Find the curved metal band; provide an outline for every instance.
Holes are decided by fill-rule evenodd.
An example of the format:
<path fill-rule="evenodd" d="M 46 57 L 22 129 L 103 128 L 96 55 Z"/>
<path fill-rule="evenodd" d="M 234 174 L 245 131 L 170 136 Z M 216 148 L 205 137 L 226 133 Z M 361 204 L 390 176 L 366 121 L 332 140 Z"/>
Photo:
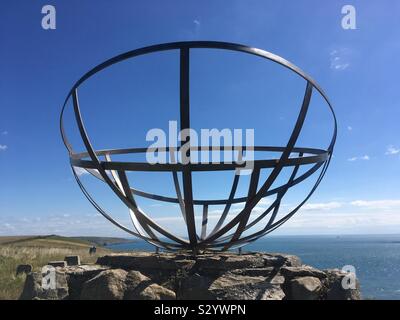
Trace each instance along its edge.
<path fill-rule="evenodd" d="M 261 199 L 264 192 L 270 188 L 288 160 L 291 153 L 297 140 L 305 120 L 312 94 L 312 86 L 308 81 L 303 102 L 301 109 L 294 128 L 288 142 L 284 152 L 283 152 L 281 157 L 271 173 L 259 191 L 248 195 L 249 200 L 242 212 L 237 215 L 237 219 L 239 220 L 237 230 L 231 239 L 231 243 L 237 240 L 241 235 L 246 227 L 248 221 L 253 208 L 254 208 Z M 256 167 L 253 172 L 252 178 L 255 172 L 259 174 L 259 168 Z M 250 187 L 254 186 L 251 182 Z M 226 226 L 227 230 L 231 227 Z M 223 248 L 228 250 L 228 247 Z M 257 190 L 257 183 L 255 187 Z"/>

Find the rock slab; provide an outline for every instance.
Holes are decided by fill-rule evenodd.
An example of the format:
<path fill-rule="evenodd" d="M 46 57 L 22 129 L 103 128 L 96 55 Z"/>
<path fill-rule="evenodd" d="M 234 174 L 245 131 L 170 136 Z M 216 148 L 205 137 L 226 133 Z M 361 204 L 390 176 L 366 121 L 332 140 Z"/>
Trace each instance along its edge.
<path fill-rule="evenodd" d="M 21 264 L 17 266 L 16 271 L 16 275 L 24 274 L 28 274 L 28 273 L 32 272 L 33 268 L 32 269 L 32 265 L 28 264 Z"/>
<path fill-rule="evenodd" d="M 76 266 L 81 264 L 80 261 L 80 257 L 76 255 L 72 256 L 66 256 L 64 259 L 64 260 L 68 266 Z"/>

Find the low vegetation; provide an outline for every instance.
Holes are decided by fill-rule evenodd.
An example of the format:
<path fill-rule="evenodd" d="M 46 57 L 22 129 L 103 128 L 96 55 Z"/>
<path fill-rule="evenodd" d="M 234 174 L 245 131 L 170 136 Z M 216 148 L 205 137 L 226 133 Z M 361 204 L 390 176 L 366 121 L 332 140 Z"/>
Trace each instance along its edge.
<path fill-rule="evenodd" d="M 79 255 L 81 259 L 82 263 L 94 263 L 99 255 L 103 255 L 109 251 L 103 248 L 97 248 L 96 254 L 92 255 L 89 254 L 89 248 L 93 245 L 91 242 L 77 238 L 69 238 L 57 236 L 39 236 L 34 237 L 0 237 L 0 300 L 9 299 L 18 299 L 19 295 L 21 294 L 25 279 L 25 275 L 16 275 L 16 269 L 19 264 L 31 264 L 35 272 L 38 271 L 50 261 L 59 260 L 64 260 L 65 256 L 72 255 Z"/>

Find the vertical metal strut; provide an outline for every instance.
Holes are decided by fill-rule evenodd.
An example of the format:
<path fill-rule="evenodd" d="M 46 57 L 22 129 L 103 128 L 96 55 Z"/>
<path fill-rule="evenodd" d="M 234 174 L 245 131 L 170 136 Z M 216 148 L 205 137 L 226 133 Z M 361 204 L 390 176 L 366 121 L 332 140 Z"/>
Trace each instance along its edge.
<path fill-rule="evenodd" d="M 184 167 L 182 174 L 183 188 L 186 220 L 186 222 L 191 249 L 195 251 L 197 244 L 197 239 L 194 215 L 192 185 L 192 177 L 190 165 L 190 136 L 188 135 L 185 141 L 181 141 L 181 146 L 187 143 L 188 145 L 186 156 L 181 148 L 181 159 L 188 158 L 188 162 Z M 180 127 L 181 131 L 190 129 L 190 117 L 189 94 L 189 48 L 181 48 L 180 51 Z"/>

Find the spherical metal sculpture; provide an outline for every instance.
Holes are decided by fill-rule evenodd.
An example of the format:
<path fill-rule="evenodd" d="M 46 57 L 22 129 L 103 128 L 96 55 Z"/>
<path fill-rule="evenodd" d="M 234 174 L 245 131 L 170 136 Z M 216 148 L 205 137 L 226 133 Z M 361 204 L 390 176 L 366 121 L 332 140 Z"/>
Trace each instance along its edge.
<path fill-rule="evenodd" d="M 115 194 L 128 208 L 134 226 L 134 230 L 120 224 L 100 207 L 87 191 L 74 170 L 74 175 L 85 196 L 102 215 L 114 224 L 132 235 L 147 241 L 155 246 L 169 250 L 187 249 L 196 252 L 200 250 L 226 250 L 230 248 L 238 248 L 254 241 L 279 227 L 297 212 L 313 193 L 321 181 L 330 162 L 336 138 L 337 127 L 335 114 L 327 97 L 317 83 L 296 66 L 282 58 L 266 51 L 237 44 L 205 41 L 168 43 L 146 47 L 127 52 L 108 60 L 94 68 L 77 81 L 67 96 L 61 112 L 60 123 L 62 138 L 69 153 L 71 166 L 84 169 L 107 184 Z M 82 83 L 101 70 L 121 61 L 154 52 L 172 50 L 180 50 L 180 129 L 190 129 L 189 104 L 189 56 L 191 48 L 221 49 L 255 55 L 272 61 L 296 73 L 306 81 L 305 93 L 295 125 L 286 146 L 255 146 L 254 151 L 277 152 L 281 155 L 275 159 L 254 160 L 247 197 L 235 197 L 240 175 L 235 174 L 228 199 L 210 200 L 193 199 L 192 180 L 192 172 L 230 170 L 235 173 L 241 167 L 235 163 L 200 163 L 195 165 L 182 163 L 152 164 L 145 162 L 117 162 L 110 159 L 114 155 L 144 153 L 146 148 L 94 150 L 82 120 L 78 98 L 78 89 Z M 326 150 L 321 149 L 300 147 L 295 146 L 305 119 L 313 90 L 319 92 L 333 116 L 334 128 L 332 137 Z M 180 237 L 167 230 L 139 208 L 134 197 L 138 196 L 179 205 L 187 230 L 187 238 Z M 132 187 L 127 176 L 127 171 L 147 171 L 170 172 L 175 185 L 176 197 L 169 197 L 145 192 Z M 283 217 L 276 221 L 282 199 L 290 187 L 297 185 L 321 169 L 314 185 L 309 193 L 302 202 Z M 70 98 L 73 102 L 73 108 L 80 135 L 86 148 L 86 152 L 76 153 L 67 139 L 63 124 L 63 114 Z M 224 209 L 212 231 L 207 233 L 208 216 L 209 206 L 223 205 Z M 275 200 L 269 205 L 267 209 L 250 222 L 252 211 L 261 200 L 269 196 L 274 196 Z M 292 168 L 290 177 L 284 185 L 272 188 L 273 184 L 284 168 Z M 201 234 L 196 233 L 194 206 L 202 206 L 203 210 L 201 230 Z M 227 218 L 233 204 L 244 204 L 244 208 L 227 223 Z M 269 175 L 259 188 L 260 169 L 271 168 Z M 247 230 L 256 225 L 261 225 L 262 229 L 254 233 L 246 234 Z M 303 165 L 312 165 L 305 173 L 299 174 L 299 168 Z M 166 147 L 164 151 L 173 153 L 181 150 Z M 190 146 L 190 150 L 201 150 L 202 147 Z M 179 182 L 178 174 L 182 174 L 182 189 Z M 225 147 L 218 147 L 219 152 Z"/>

